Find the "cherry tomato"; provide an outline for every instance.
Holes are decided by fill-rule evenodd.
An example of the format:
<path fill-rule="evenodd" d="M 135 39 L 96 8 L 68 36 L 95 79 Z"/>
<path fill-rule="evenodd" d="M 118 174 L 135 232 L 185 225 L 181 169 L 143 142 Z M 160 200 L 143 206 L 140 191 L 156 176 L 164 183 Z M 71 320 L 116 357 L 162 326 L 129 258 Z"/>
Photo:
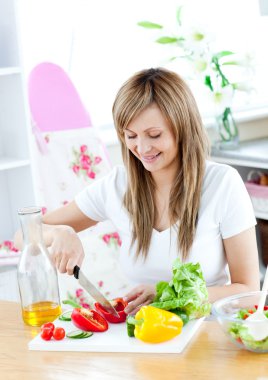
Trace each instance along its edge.
<path fill-rule="evenodd" d="M 47 341 L 51 339 L 53 335 L 53 330 L 49 327 L 42 327 L 41 337 L 43 340 L 47 340 Z"/>
<path fill-rule="evenodd" d="M 53 338 L 56 340 L 62 340 L 65 336 L 65 332 L 64 328 L 60 327 L 56 327 L 53 332 Z"/>
<path fill-rule="evenodd" d="M 48 323 L 44 323 L 41 327 L 41 330 L 42 332 L 44 328 L 48 328 L 52 330 L 53 333 L 55 327 L 53 323 L 51 322 L 46 322 Z"/>

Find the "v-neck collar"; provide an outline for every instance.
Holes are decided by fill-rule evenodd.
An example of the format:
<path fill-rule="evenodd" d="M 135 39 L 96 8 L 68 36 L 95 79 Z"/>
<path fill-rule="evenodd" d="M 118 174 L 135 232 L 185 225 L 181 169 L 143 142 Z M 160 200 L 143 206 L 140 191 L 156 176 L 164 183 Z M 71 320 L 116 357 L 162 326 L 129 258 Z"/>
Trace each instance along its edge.
<path fill-rule="evenodd" d="M 163 235 L 167 233 L 168 232 L 172 233 L 171 232 L 171 228 L 172 229 L 176 230 L 174 229 L 179 226 L 179 221 L 177 221 L 177 222 L 166 229 L 162 231 L 158 231 L 157 229 L 153 228 L 153 232 L 157 235 Z"/>

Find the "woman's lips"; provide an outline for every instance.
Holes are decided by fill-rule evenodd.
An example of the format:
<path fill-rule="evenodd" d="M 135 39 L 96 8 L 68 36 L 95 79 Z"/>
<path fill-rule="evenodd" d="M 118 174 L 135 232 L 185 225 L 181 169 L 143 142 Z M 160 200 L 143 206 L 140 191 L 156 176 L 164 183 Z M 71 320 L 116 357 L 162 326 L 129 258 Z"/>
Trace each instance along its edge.
<path fill-rule="evenodd" d="M 142 160 L 143 161 L 147 163 L 152 163 L 156 161 L 160 155 L 162 153 L 156 153 L 158 154 L 147 156 L 141 156 Z"/>

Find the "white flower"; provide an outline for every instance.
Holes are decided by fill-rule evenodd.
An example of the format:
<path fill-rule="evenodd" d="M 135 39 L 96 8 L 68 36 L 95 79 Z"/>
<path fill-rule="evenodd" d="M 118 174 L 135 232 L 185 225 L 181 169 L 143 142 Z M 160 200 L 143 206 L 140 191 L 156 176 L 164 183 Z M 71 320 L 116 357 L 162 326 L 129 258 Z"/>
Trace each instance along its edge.
<path fill-rule="evenodd" d="M 245 82 L 241 82 L 233 83 L 232 85 L 235 90 L 246 92 L 250 92 L 255 90 L 254 86 L 253 85 L 250 81 L 243 81 Z"/>
<path fill-rule="evenodd" d="M 238 65 L 239 65 L 246 68 L 250 68 L 254 69 L 255 65 L 255 57 L 253 53 L 251 52 L 247 52 L 242 56 L 240 60 L 238 60 Z"/>
<path fill-rule="evenodd" d="M 207 70 L 209 63 L 206 59 L 204 59 L 200 58 L 198 61 L 198 59 L 193 62 L 194 66 L 194 68 L 195 72 L 200 73 L 201 73 Z"/>
<path fill-rule="evenodd" d="M 208 49 L 209 44 L 211 40 L 210 36 L 206 32 L 203 27 L 199 26 L 201 27 L 195 26 L 197 27 L 188 28 L 186 29 L 182 28 L 182 34 L 184 38 L 183 45 L 185 49 L 189 51 L 194 55 L 203 55 Z"/>
<path fill-rule="evenodd" d="M 224 109 L 230 106 L 231 108 L 234 91 L 232 85 L 228 85 L 216 91 L 212 92 L 211 91 L 212 101 L 215 106 L 215 113 L 218 115 L 222 113 L 223 113 Z"/>
<path fill-rule="evenodd" d="M 197 30 L 193 30 L 190 36 L 191 40 L 195 43 L 198 43 L 205 40 L 205 34 L 201 31 Z"/>
<path fill-rule="evenodd" d="M 236 55 L 237 56 L 231 56 L 231 60 L 230 57 L 226 57 L 225 61 L 227 61 L 223 64 L 230 64 L 235 65 L 249 69 L 254 69 L 255 65 L 255 57 L 253 53 L 249 52 L 246 53 L 240 56 Z"/>
<path fill-rule="evenodd" d="M 208 50 L 207 52 L 202 52 L 202 54 L 192 54 L 189 60 L 190 60 L 190 63 L 195 74 L 200 75 L 200 74 L 204 75 L 207 73 L 206 72 L 210 75 L 209 71 L 210 71 L 211 58 L 211 54 Z"/>

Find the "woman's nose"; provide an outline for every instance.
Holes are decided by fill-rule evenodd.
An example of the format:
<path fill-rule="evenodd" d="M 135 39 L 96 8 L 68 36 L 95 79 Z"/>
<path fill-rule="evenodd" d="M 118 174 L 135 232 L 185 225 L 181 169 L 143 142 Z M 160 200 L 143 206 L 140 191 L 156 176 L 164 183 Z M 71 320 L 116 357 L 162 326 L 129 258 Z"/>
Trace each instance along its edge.
<path fill-rule="evenodd" d="M 151 148 L 151 144 L 150 143 L 147 139 L 143 140 L 145 139 L 141 139 L 137 141 L 137 149 L 138 153 L 142 155 L 147 153 L 150 152 Z"/>

